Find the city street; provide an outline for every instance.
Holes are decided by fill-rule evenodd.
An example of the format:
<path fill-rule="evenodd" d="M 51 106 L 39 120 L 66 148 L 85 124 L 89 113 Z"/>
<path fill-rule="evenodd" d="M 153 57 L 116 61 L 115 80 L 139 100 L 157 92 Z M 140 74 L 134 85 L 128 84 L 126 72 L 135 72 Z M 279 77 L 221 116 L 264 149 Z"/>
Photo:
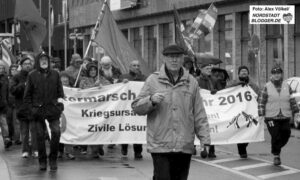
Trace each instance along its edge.
<path fill-rule="evenodd" d="M 30 158 L 28 159 L 21 159 L 20 147 L 14 146 L 7 151 L 4 151 L 2 140 L 0 141 L 0 168 L 1 180 L 49 180 L 47 179 L 80 180 L 136 180 L 151 179 L 152 173 L 152 161 L 149 153 L 143 152 L 144 160 L 134 160 L 131 145 L 130 147 L 128 157 L 121 157 L 120 148 L 118 145 L 113 149 L 104 148 L 106 152 L 104 157 L 100 159 L 95 159 L 88 155 L 81 155 L 76 150 L 77 159 L 72 161 L 64 159 L 59 160 L 59 168 L 57 172 L 52 172 L 48 171 L 44 172 L 39 172 L 37 159 Z M 191 164 L 189 180 L 208 179 L 214 180 L 217 179 L 227 180 L 254 179 L 270 179 L 278 180 L 282 179 L 293 180 L 298 180 L 300 175 L 300 131 L 293 129 L 291 138 L 287 145 L 283 150 L 282 155 L 282 166 L 276 167 L 272 165 L 272 157 L 269 153 L 270 149 L 270 136 L 265 129 L 266 138 L 266 142 L 257 143 L 253 143 L 248 146 L 249 159 L 240 159 L 237 153 L 236 145 L 216 146 L 217 158 L 213 160 L 207 159 L 204 160 L 199 157 L 199 150 L 197 156 L 194 156 Z"/>

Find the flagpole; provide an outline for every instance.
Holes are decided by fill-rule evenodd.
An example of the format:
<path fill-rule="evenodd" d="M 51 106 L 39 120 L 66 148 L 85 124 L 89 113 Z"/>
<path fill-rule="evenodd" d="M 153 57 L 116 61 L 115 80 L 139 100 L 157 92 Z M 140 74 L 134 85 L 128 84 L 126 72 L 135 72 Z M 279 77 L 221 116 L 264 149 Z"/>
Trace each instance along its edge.
<path fill-rule="evenodd" d="M 91 38 L 90 39 L 89 43 L 85 52 L 84 57 L 87 57 L 88 52 L 90 48 L 92 42 L 95 38 L 98 26 L 100 25 L 103 19 L 103 15 L 105 10 L 105 6 L 107 5 L 107 0 L 104 0 L 101 10 L 99 13 L 96 24 L 95 25 L 93 29 Z M 79 72 L 76 78 L 76 80 L 74 84 L 74 86 L 75 88 L 77 84 L 82 70 L 82 64 L 79 70 Z M 97 68 L 98 75 L 98 79 L 100 78 L 99 75 L 99 65 L 97 66 L 98 70 Z"/>
<path fill-rule="evenodd" d="M 67 4 L 64 4 L 64 12 L 65 10 L 64 15 L 65 13 L 64 18 L 64 67 L 66 70 L 67 66 L 67 37 L 68 39 L 67 32 Z"/>
<path fill-rule="evenodd" d="M 84 57 L 88 56 L 87 55 L 92 42 L 95 38 L 97 29 L 99 25 L 99 23 L 100 25 L 102 21 L 105 8 L 105 7 L 107 4 L 107 0 L 104 0 L 100 13 L 99 13 L 97 21 L 94 28 L 93 27 L 92 35 L 90 39 L 89 43 L 85 52 Z"/>
<path fill-rule="evenodd" d="M 51 28 L 50 25 L 51 27 L 51 11 L 50 13 L 51 9 L 51 0 L 48 0 L 48 53 L 50 57 L 51 55 L 51 37 L 50 33 L 52 32 L 50 32 Z"/>

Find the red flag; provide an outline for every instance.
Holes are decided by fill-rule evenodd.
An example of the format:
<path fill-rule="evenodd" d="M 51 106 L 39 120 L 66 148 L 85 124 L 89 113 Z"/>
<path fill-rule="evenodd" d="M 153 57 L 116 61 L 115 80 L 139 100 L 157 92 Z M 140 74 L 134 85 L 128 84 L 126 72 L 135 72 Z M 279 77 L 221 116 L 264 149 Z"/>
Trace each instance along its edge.
<path fill-rule="evenodd" d="M 178 12 L 174 4 L 173 14 L 174 12 L 174 16 L 175 34 L 175 40 L 176 44 L 180 45 L 182 47 L 187 51 L 190 56 L 194 55 L 194 52 L 192 48 L 192 42 L 187 33 L 184 26 L 181 22 Z"/>
<path fill-rule="evenodd" d="M 144 61 L 138 54 L 130 44 L 119 29 L 108 6 L 106 5 L 105 4 L 104 15 L 103 13 L 103 18 L 99 25 L 98 31 L 95 37 L 94 41 L 105 50 L 105 53 L 109 55 L 112 59 L 112 60 L 123 73 L 125 73 L 129 72 L 129 67 L 130 62 L 134 60 L 138 60 L 139 61 L 141 66 L 141 70 L 143 74 L 149 74 L 149 69 Z"/>
<path fill-rule="evenodd" d="M 30 41 L 33 49 L 33 51 L 37 53 L 41 51 L 41 45 L 46 35 L 47 30 L 45 25 L 46 21 L 41 17 L 39 12 L 32 0 L 16 0 L 15 9 L 15 19 L 19 20 L 21 23 L 21 29 L 24 28 L 27 37 Z"/>

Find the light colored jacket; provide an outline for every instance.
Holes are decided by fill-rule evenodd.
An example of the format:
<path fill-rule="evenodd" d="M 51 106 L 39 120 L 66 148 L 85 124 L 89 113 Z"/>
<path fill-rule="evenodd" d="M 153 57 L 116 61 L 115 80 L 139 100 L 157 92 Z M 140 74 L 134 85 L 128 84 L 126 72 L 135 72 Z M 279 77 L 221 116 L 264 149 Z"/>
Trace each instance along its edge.
<path fill-rule="evenodd" d="M 170 82 L 166 74 L 164 65 L 160 68 L 160 72 L 156 72 L 148 77 L 139 95 L 132 104 L 132 107 L 135 112 L 140 115 L 147 115 L 147 144 L 148 152 L 152 153 L 181 152 L 191 154 L 194 148 L 194 140 L 195 134 L 200 140 L 202 144 L 210 144 L 210 140 L 209 127 L 206 114 L 201 96 L 200 96 L 198 83 L 194 77 L 184 70 L 184 73 L 179 82 L 175 86 Z M 153 106 L 149 97 L 155 93 L 163 93 L 165 97 L 161 103 Z"/>

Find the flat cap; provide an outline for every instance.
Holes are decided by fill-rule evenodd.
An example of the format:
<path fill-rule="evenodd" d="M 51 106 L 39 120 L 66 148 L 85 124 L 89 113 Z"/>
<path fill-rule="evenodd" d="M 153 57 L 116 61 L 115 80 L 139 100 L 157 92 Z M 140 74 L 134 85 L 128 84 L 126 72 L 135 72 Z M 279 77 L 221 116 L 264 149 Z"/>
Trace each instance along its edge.
<path fill-rule="evenodd" d="M 174 45 L 170 45 L 164 48 L 162 53 L 165 57 L 166 56 L 173 54 L 178 54 L 178 55 L 182 54 L 186 54 L 186 51 L 180 46 L 176 44 L 172 44 Z"/>

